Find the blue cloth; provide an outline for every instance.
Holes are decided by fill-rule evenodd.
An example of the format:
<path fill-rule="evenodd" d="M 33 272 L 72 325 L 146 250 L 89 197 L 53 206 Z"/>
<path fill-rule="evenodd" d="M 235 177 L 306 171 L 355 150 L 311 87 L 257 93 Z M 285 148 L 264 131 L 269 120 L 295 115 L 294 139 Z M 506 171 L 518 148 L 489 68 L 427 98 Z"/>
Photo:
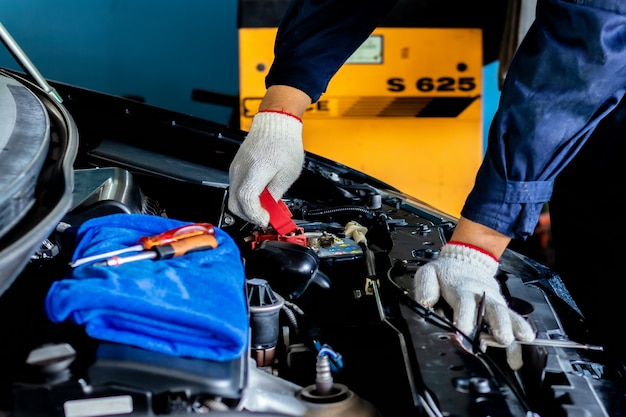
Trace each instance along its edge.
<path fill-rule="evenodd" d="M 84 326 L 87 334 L 96 339 L 125 344 L 176 356 L 225 361 L 241 357 L 247 345 L 248 325 L 247 301 L 245 295 L 245 277 L 239 249 L 227 233 L 216 227 L 215 234 L 218 244 L 218 248 L 190 253 L 170 259 L 137 261 L 117 266 L 97 266 L 87 264 L 77 267 L 64 279 L 54 282 L 48 292 L 45 302 L 45 309 L 52 322 L 61 322 L 67 319 Z M 115 214 L 86 221 L 77 231 L 77 245 L 73 258 L 76 259 L 137 244 L 139 237 L 157 234 L 188 223 L 156 216 L 139 214 Z"/>

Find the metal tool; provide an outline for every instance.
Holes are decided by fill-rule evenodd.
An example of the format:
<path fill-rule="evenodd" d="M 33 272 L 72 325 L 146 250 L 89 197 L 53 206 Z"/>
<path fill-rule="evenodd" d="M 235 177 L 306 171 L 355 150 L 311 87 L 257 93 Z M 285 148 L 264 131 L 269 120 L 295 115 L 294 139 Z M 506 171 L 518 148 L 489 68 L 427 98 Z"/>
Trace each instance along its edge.
<path fill-rule="evenodd" d="M 157 246 L 165 245 L 194 236 L 203 235 L 214 235 L 215 231 L 214 226 L 209 223 L 193 223 L 168 230 L 160 234 L 151 236 L 145 236 L 139 239 L 137 245 L 77 259 L 69 265 L 74 268 L 84 264 L 94 262 L 98 260 L 109 258 L 130 252 L 138 252 L 151 249 Z"/>
<path fill-rule="evenodd" d="M 541 339 L 535 339 L 531 341 L 527 341 L 515 340 L 514 343 L 525 345 L 549 347 L 570 348 L 587 350 L 600 351 L 605 349 L 601 346 L 597 345 L 585 344 L 569 340 Z M 498 347 L 505 348 L 506 346 L 496 342 L 491 336 L 485 337 L 481 335 L 480 342 L 481 350 L 484 350 L 488 347 Z"/>
<path fill-rule="evenodd" d="M 486 311 L 486 294 L 484 291 L 477 307 L 477 313 L 474 326 L 471 332 L 465 336 L 461 334 L 457 335 L 457 340 L 461 347 L 471 353 L 475 354 L 477 353 L 477 349 L 484 334 L 480 331 L 483 329 L 484 322 L 484 318 Z"/>
<path fill-rule="evenodd" d="M 484 333 L 480 333 L 483 327 L 486 308 L 486 295 L 483 291 L 482 297 L 479 303 L 476 324 L 471 336 L 474 342 L 474 346 L 480 346 L 480 348 L 483 352 L 487 347 L 506 347 L 506 346 L 496 342 L 491 335 Z M 516 340 L 512 343 L 535 346 L 570 348 L 590 350 L 600 351 L 604 350 L 602 346 L 585 344 L 568 340 L 540 339 L 535 339 L 532 341 L 528 341 Z"/>
<path fill-rule="evenodd" d="M 32 77 L 42 90 L 60 104 L 63 102 L 62 98 L 54 88 L 50 86 L 46 80 L 34 65 L 18 44 L 2 24 L 0 22 L 0 39 L 23 69 Z"/>
<path fill-rule="evenodd" d="M 475 326 L 473 335 L 472 335 L 475 346 L 478 346 L 480 338 L 480 334 L 483 327 L 484 322 L 484 318 L 486 311 L 486 294 L 487 293 L 483 292 L 481 299 L 479 303 Z"/>
<path fill-rule="evenodd" d="M 118 256 L 114 256 L 102 262 L 95 263 L 94 266 L 117 266 L 128 263 L 133 262 L 150 259 L 168 259 L 186 254 L 191 252 L 207 250 L 216 248 L 218 245 L 216 237 L 211 234 L 202 234 L 175 241 L 169 244 L 161 245 L 156 245 L 149 249 L 136 254 L 123 257 Z"/>

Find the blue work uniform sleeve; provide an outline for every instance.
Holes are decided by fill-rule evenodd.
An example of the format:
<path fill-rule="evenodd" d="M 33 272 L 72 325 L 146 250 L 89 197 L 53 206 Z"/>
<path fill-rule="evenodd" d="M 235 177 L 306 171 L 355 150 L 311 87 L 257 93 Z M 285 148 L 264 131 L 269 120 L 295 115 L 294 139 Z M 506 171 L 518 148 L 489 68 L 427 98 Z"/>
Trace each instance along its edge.
<path fill-rule="evenodd" d="M 603 117 L 614 110 L 624 95 L 626 87 L 626 2 L 618 0 L 538 0 L 535 20 L 513 59 L 503 87 L 498 109 L 491 124 L 485 158 L 477 174 L 475 184 L 461 212 L 462 216 L 511 237 L 524 239 L 533 233 L 543 206 L 551 197 L 555 177 L 579 151 Z"/>
<path fill-rule="evenodd" d="M 363 43 L 376 27 L 387 15 L 398 1 L 392 0 L 292 0 L 283 16 L 277 32 L 274 49 L 274 60 L 266 78 L 266 87 L 273 85 L 287 85 L 303 91 L 315 102 L 319 99 L 333 76 L 358 47 Z"/>

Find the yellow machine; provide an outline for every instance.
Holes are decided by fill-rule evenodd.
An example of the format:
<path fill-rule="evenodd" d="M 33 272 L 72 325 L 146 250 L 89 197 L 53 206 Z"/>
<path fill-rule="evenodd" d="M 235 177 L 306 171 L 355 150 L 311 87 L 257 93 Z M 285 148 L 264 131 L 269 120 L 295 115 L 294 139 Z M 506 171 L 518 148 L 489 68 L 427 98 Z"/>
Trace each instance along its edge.
<path fill-rule="evenodd" d="M 483 155 L 482 102 L 482 30 L 474 28 L 386 27 L 380 26 L 339 71 L 320 100 L 309 108 L 304 117 L 303 140 L 307 151 L 329 158 L 373 176 L 454 216 L 458 216 L 465 198 L 473 185 L 474 177 Z M 240 26 L 239 33 L 240 75 L 240 127 L 247 131 L 265 90 L 264 80 L 273 58 L 273 44 L 277 27 Z"/>

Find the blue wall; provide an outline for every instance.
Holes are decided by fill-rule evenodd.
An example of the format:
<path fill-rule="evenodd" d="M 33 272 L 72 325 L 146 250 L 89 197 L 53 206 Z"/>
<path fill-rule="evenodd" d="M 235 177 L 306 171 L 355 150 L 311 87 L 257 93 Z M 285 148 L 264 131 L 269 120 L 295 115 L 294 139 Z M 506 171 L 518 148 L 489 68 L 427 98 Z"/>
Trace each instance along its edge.
<path fill-rule="evenodd" d="M 226 123 L 232 113 L 229 108 L 191 101 L 192 89 L 203 89 L 236 96 L 238 89 L 237 0 L 54 0 L 0 0 L 0 21 L 21 47 L 44 77 L 118 95 L 136 95 L 144 97 L 148 104 L 175 109 L 182 112 Z M 0 66 L 21 70 L 11 55 L 0 48 Z"/>
<path fill-rule="evenodd" d="M 495 61 L 483 67 L 483 129 L 484 147 L 486 147 L 489 127 L 494 114 L 497 108 L 500 93 L 498 85 L 498 62 Z"/>

